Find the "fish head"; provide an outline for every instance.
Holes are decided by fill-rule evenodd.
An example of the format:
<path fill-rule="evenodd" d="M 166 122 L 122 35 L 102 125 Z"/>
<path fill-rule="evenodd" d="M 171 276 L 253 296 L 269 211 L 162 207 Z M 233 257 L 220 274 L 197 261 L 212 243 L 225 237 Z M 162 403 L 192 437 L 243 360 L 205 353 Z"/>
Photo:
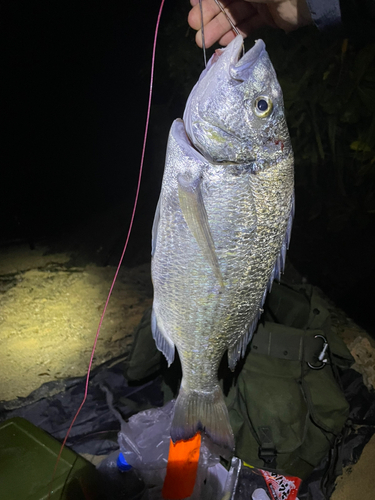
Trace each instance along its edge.
<path fill-rule="evenodd" d="M 284 107 L 282 91 L 275 72 L 262 40 L 257 40 L 254 46 L 240 58 L 244 41 L 239 34 L 226 48 L 218 50 L 212 57 L 189 96 L 183 117 L 187 134 L 194 147 L 207 159 L 213 163 L 222 163 L 253 164 L 254 170 L 262 169 L 264 165 L 291 154 L 291 144 L 284 114 Z"/>

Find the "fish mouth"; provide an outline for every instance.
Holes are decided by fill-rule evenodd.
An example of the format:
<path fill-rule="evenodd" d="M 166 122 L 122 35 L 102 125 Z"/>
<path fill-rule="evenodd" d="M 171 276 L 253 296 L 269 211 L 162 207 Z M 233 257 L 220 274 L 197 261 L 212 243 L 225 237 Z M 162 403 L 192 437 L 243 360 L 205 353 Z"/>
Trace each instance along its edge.
<path fill-rule="evenodd" d="M 233 56 L 232 61 L 229 67 L 229 73 L 232 78 L 239 81 L 243 81 L 248 78 L 253 66 L 265 50 L 265 43 L 260 39 L 256 40 L 254 46 L 240 58 L 241 53 L 243 45 L 243 38 L 239 35 L 235 40 L 240 37 L 237 44 L 233 47 L 237 49 Z"/>
<path fill-rule="evenodd" d="M 265 43 L 260 39 L 256 40 L 254 46 L 241 56 L 244 44 L 242 35 L 237 35 L 236 37 L 227 47 L 218 49 L 215 52 L 208 62 L 206 67 L 202 72 L 200 76 L 199 81 L 203 79 L 219 59 L 225 55 L 228 71 L 231 77 L 235 79 L 235 80 L 244 81 L 248 75 L 248 72 L 265 50 Z"/>

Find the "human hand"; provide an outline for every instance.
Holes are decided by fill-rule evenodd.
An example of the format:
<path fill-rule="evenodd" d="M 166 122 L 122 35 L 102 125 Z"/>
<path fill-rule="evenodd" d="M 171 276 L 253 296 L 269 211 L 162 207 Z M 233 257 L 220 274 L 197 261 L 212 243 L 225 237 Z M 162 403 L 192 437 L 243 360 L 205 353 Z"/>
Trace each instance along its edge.
<path fill-rule="evenodd" d="M 290 31 L 312 23 L 312 19 L 307 5 L 306 0 L 219 0 L 228 15 L 243 37 L 248 36 L 254 30 L 266 25 Z M 217 41 L 222 45 L 227 45 L 236 35 L 227 19 L 214 0 L 202 0 L 205 45 L 207 48 Z M 196 39 L 197 46 L 202 47 L 201 16 L 199 0 L 190 0 L 192 7 L 188 17 L 188 23 L 193 29 L 197 30 Z"/>

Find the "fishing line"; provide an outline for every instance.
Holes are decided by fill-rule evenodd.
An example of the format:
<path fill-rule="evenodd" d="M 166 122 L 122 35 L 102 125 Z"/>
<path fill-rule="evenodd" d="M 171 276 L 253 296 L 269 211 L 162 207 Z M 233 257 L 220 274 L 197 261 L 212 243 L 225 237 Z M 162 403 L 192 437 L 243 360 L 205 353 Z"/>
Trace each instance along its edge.
<path fill-rule="evenodd" d="M 205 43 L 204 30 L 203 13 L 202 4 L 202 0 L 199 0 L 200 11 L 201 17 L 201 30 L 202 42 L 202 46 L 204 58 L 204 62 L 205 68 L 207 65 L 206 50 Z"/>
<path fill-rule="evenodd" d="M 224 8 L 221 4 L 219 0 L 214 0 L 217 5 L 226 18 L 230 25 L 232 29 L 237 36 L 240 35 L 240 32 L 231 19 L 227 13 Z M 243 55 L 245 54 L 245 50 L 244 43 L 242 47 L 243 49 Z"/>
<path fill-rule="evenodd" d="M 52 485 L 62 453 L 73 426 L 87 398 L 89 381 L 93 360 L 98 339 L 101 328 L 108 305 L 123 259 L 125 254 L 132 229 L 139 195 L 146 145 L 149 124 L 154 74 L 156 47 L 157 38 L 160 21 L 161 16 L 165 0 L 161 0 L 156 25 L 153 44 L 151 67 L 150 85 L 144 137 L 141 157 L 139 173 L 134 205 L 127 235 L 123 250 L 111 285 L 108 294 L 98 326 L 92 350 L 87 373 L 84 396 L 82 401 L 69 427 L 60 449 L 53 472 L 48 494 L 48 500 L 50 500 L 52 489 Z"/>
<path fill-rule="evenodd" d="M 240 33 L 239 31 L 230 18 L 224 8 L 219 1 L 220 0 L 214 0 L 217 5 L 221 11 L 225 16 L 227 20 L 231 26 L 232 30 L 234 31 L 236 35 L 239 35 Z"/>

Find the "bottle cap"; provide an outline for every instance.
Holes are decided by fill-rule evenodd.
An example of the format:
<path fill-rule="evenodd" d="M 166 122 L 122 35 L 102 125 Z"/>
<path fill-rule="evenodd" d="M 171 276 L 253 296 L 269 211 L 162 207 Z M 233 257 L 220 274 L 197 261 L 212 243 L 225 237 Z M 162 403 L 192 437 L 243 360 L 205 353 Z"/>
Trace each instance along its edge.
<path fill-rule="evenodd" d="M 118 468 L 122 471 L 127 471 L 131 469 L 132 467 L 126 460 L 123 454 L 120 452 L 117 460 L 117 464 Z"/>

